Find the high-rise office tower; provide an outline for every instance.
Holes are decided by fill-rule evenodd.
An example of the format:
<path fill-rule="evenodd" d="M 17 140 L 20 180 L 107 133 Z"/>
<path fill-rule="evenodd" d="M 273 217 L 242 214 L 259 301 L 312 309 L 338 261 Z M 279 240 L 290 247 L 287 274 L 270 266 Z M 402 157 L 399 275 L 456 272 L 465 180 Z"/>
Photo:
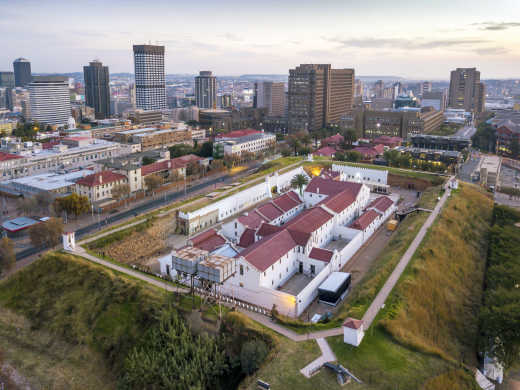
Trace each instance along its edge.
<path fill-rule="evenodd" d="M 420 84 L 420 93 L 421 95 L 425 93 L 426 92 L 432 92 L 432 83 L 428 81 L 425 81 Z"/>
<path fill-rule="evenodd" d="M 216 98 L 216 94 L 217 90 L 216 85 L 216 77 L 212 75 L 212 71 L 200 71 L 199 76 L 195 76 L 195 89 L 196 105 L 201 109 L 212 109 L 216 108 L 217 99 Z"/>
<path fill-rule="evenodd" d="M 294 132 L 302 130 L 315 131 L 328 125 L 338 123 L 342 115 L 351 111 L 353 103 L 354 87 L 354 69 L 332 69 L 330 64 L 303 64 L 289 71 L 288 110 L 288 132 Z"/>
<path fill-rule="evenodd" d="M 31 69 L 31 64 L 27 59 L 23 58 L 17 58 L 13 63 L 14 74 L 15 80 L 15 87 L 24 87 L 31 82 L 32 78 Z"/>
<path fill-rule="evenodd" d="M 376 98 L 381 98 L 383 97 L 384 89 L 385 88 L 384 83 L 382 80 L 379 80 L 375 82 L 374 87 L 374 94 Z"/>
<path fill-rule="evenodd" d="M 0 72 L 0 87 L 7 88 L 13 88 L 15 87 L 14 74 L 13 72 Z"/>
<path fill-rule="evenodd" d="M 356 97 L 361 96 L 362 98 L 364 91 L 364 86 L 362 81 L 358 79 L 356 79 L 355 82 L 355 91 L 354 96 Z"/>
<path fill-rule="evenodd" d="M 451 72 L 449 95 L 449 99 L 448 104 L 450 108 L 463 109 L 469 112 L 482 112 L 484 109 L 483 102 L 486 100 L 482 97 L 485 95 L 485 87 L 480 81 L 480 72 L 475 69 L 477 68 L 458 68 Z"/>
<path fill-rule="evenodd" d="M 27 86 L 30 96 L 29 100 L 30 104 L 30 119 L 41 123 L 55 125 L 66 125 L 71 115 L 71 105 L 70 100 L 68 78 L 60 76 L 35 76 L 32 82 Z"/>
<path fill-rule="evenodd" d="M 145 110 L 161 110 L 167 108 L 167 104 L 165 84 L 164 57 L 165 50 L 164 46 L 144 45 L 133 45 L 135 73 L 136 97 L 136 107 Z"/>
<path fill-rule="evenodd" d="M 84 66 L 85 94 L 86 105 L 94 109 L 96 119 L 104 119 L 110 116 L 110 98 L 109 75 L 109 69 L 107 66 L 103 66 L 101 62 L 97 60 L 95 60 L 89 63 L 89 66 Z"/>
<path fill-rule="evenodd" d="M 254 108 L 267 108 L 269 116 L 283 117 L 285 112 L 285 87 L 283 82 L 270 82 L 266 81 L 262 82 L 255 82 Z"/>

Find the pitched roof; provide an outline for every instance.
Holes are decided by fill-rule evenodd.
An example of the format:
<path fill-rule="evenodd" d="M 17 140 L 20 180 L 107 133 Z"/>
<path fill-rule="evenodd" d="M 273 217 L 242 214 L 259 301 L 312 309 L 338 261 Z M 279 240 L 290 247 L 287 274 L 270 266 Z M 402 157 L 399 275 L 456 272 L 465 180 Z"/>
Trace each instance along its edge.
<path fill-rule="evenodd" d="M 13 159 L 19 159 L 23 157 L 15 154 L 0 152 L 0 161 L 5 161 Z"/>
<path fill-rule="evenodd" d="M 197 248 L 210 252 L 225 244 L 226 240 L 220 235 L 219 235 L 215 229 L 210 229 L 192 238 L 191 239 L 192 245 Z"/>
<path fill-rule="evenodd" d="M 345 190 L 337 194 L 330 196 L 325 199 L 320 203 L 324 205 L 331 210 L 337 213 L 341 212 L 351 205 L 356 199 L 357 192 L 355 196 L 351 191 Z"/>
<path fill-rule="evenodd" d="M 306 210 L 288 222 L 285 227 L 290 233 L 294 241 L 298 243 L 301 246 L 305 246 L 309 239 L 312 232 L 313 232 L 330 220 L 333 216 L 322 208 L 320 207 L 314 207 Z"/>
<path fill-rule="evenodd" d="M 351 228 L 359 230 L 364 230 L 380 215 L 375 211 L 371 209 L 367 211 L 366 211 L 357 219 L 350 225 Z"/>
<path fill-rule="evenodd" d="M 257 232 L 257 235 L 263 237 L 273 234 L 279 231 L 284 229 L 284 227 L 268 224 L 270 223 L 263 223 L 260 227 Z"/>
<path fill-rule="evenodd" d="M 338 144 L 343 142 L 344 141 L 344 137 L 340 134 L 338 133 L 335 135 L 333 135 L 329 137 L 322 139 L 321 142 L 322 145 L 334 144 Z"/>
<path fill-rule="evenodd" d="M 269 202 L 257 208 L 256 211 L 261 215 L 265 217 L 270 221 L 274 220 L 275 219 L 284 214 L 284 212 L 274 204 L 272 203 L 274 202 Z"/>
<path fill-rule="evenodd" d="M 325 146 L 313 152 L 313 155 L 322 156 L 326 156 L 330 157 L 334 155 L 337 152 L 335 148 L 329 146 Z"/>
<path fill-rule="evenodd" d="M 333 253 L 332 251 L 320 248 L 313 247 L 310 253 L 309 254 L 309 258 L 310 258 L 326 262 L 328 263 L 332 259 Z"/>
<path fill-rule="evenodd" d="M 246 228 L 240 238 L 240 240 L 238 244 L 239 247 L 246 248 L 252 245 L 255 241 L 255 230 L 250 228 Z"/>
<path fill-rule="evenodd" d="M 299 199 L 297 200 L 288 193 L 287 193 L 273 200 L 272 203 L 273 203 L 285 213 L 301 204 L 303 202 Z"/>
<path fill-rule="evenodd" d="M 257 269 L 262 272 L 268 268 L 297 245 L 290 233 L 286 230 L 282 230 L 282 231 L 268 236 L 254 243 L 239 254 L 239 256 L 242 256 Z"/>
<path fill-rule="evenodd" d="M 388 197 L 386 196 L 380 196 L 372 201 L 369 205 L 368 208 L 375 208 L 379 211 L 384 213 L 389 208 L 393 205 L 394 202 Z"/>
<path fill-rule="evenodd" d="M 201 157 L 193 154 L 189 154 L 187 155 L 181 156 L 173 159 L 170 161 L 174 161 L 176 163 L 181 163 L 186 164 L 196 162 L 203 160 L 205 159 Z"/>
<path fill-rule="evenodd" d="M 338 181 L 324 178 L 320 177 L 314 177 L 305 189 L 305 193 L 306 192 L 318 193 L 318 188 L 320 194 L 329 195 L 335 195 L 342 191 L 347 190 L 351 191 L 354 196 L 356 197 L 362 186 L 361 183 L 350 182 L 344 181 Z"/>
<path fill-rule="evenodd" d="M 176 159 L 172 159 L 170 160 L 166 160 L 142 166 L 141 169 L 141 176 L 146 176 L 154 173 L 172 169 L 176 169 L 181 168 L 186 166 L 186 163 L 183 162 Z"/>
<path fill-rule="evenodd" d="M 242 215 L 238 217 L 238 221 L 245 226 L 253 229 L 257 229 L 263 222 L 266 222 L 266 219 L 257 213 L 254 209 L 252 212 Z"/>
<path fill-rule="evenodd" d="M 320 174 L 321 177 L 327 179 L 332 179 L 332 180 L 336 179 L 340 176 L 340 172 L 338 171 L 333 171 L 329 169 L 324 169 Z"/>
<path fill-rule="evenodd" d="M 84 186 L 92 187 L 118 181 L 125 181 L 128 179 L 124 175 L 105 170 L 84 177 L 76 181 L 76 185 L 77 184 Z"/>
<path fill-rule="evenodd" d="M 344 321 L 343 326 L 353 329 L 358 329 L 363 325 L 363 321 L 349 317 L 350 318 L 346 318 L 345 323 Z"/>

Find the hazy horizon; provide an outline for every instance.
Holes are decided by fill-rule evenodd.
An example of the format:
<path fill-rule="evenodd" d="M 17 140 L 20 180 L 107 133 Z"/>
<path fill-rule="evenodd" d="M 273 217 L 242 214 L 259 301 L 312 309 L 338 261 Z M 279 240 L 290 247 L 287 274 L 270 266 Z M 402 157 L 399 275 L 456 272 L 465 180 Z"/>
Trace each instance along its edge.
<path fill-rule="evenodd" d="M 12 61 L 19 57 L 29 58 L 34 73 L 64 73 L 81 72 L 84 65 L 96 57 L 110 67 L 110 73 L 133 73 L 132 45 L 151 42 L 166 45 L 165 67 L 168 74 L 194 74 L 203 69 L 211 69 L 216 75 L 273 74 L 282 75 L 301 63 L 330 63 L 335 67 L 354 67 L 357 76 L 384 75 L 415 79 L 448 80 L 450 71 L 458 67 L 477 67 L 483 79 L 519 78 L 520 50 L 517 37 L 520 30 L 520 23 L 508 15 L 520 15 L 520 3 L 512 0 L 489 1 L 475 0 L 470 5 L 460 0 L 439 0 L 433 4 L 406 0 L 395 4 L 380 0 L 360 4 L 356 1 L 323 1 L 287 0 L 281 3 L 270 0 L 257 3 L 247 3 L 231 0 L 220 2 L 201 0 L 195 8 L 192 4 L 169 2 L 164 0 L 103 2 L 95 0 L 78 3 L 53 0 L 43 3 L 32 0 L 0 1 L 0 30 L 5 38 L 0 44 L 0 71 L 12 70 Z"/>

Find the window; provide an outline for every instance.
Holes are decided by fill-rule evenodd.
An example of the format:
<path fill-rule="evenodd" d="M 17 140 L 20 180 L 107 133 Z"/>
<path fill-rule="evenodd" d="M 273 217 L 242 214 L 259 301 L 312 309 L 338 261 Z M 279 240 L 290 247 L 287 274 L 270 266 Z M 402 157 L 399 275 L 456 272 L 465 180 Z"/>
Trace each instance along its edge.
<path fill-rule="evenodd" d="M 243 265 L 240 265 L 240 275 L 243 275 L 244 274 Z"/>

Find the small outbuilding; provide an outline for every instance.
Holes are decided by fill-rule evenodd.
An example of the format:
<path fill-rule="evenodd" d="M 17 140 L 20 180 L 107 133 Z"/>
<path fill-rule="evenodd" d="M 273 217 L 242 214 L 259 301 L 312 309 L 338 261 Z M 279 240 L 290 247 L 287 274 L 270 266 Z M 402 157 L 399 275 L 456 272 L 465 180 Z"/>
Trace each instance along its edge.
<path fill-rule="evenodd" d="M 319 301 L 323 303 L 331 305 L 336 306 L 338 302 L 342 300 L 346 294 L 350 285 L 351 281 L 351 274 L 342 272 L 332 272 L 323 283 L 319 286 L 318 291 Z"/>
<path fill-rule="evenodd" d="M 343 324 L 344 338 L 344 343 L 346 343 L 355 346 L 359 346 L 364 336 L 364 324 L 362 320 L 355 319 L 348 317 Z"/>

